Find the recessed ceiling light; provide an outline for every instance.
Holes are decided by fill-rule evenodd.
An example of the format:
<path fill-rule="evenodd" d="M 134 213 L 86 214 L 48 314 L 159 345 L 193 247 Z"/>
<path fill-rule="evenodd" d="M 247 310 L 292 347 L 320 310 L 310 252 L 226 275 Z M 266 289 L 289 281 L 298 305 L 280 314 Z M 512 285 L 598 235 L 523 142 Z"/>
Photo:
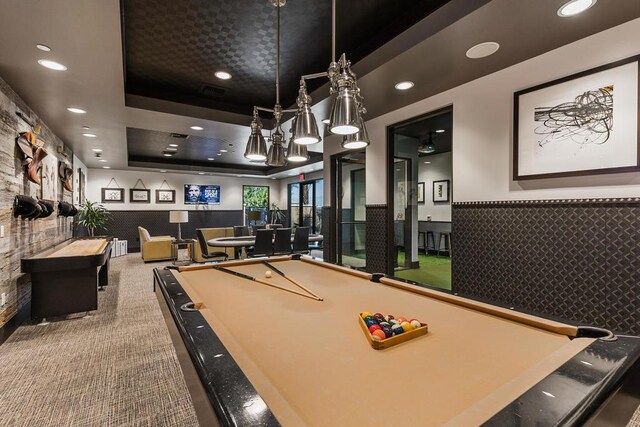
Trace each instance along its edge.
<path fill-rule="evenodd" d="M 210 157 L 206 160 L 212 161 L 215 160 L 214 158 Z"/>
<path fill-rule="evenodd" d="M 424 164 L 431 164 L 431 162 L 427 161 L 425 161 Z"/>
<path fill-rule="evenodd" d="M 227 80 L 231 78 L 232 77 L 230 73 L 223 71 L 218 71 L 213 74 L 218 78 L 223 80 Z"/>
<path fill-rule="evenodd" d="M 221 153 L 217 153 L 218 156 L 221 156 L 223 154 Z"/>
<path fill-rule="evenodd" d="M 169 146 L 171 147 L 167 147 L 166 150 L 169 151 L 177 151 L 177 148 L 173 147 Z"/>
<path fill-rule="evenodd" d="M 80 114 L 85 114 L 86 112 L 85 110 L 78 108 L 74 107 L 71 107 L 67 108 L 67 110 L 73 113 Z"/>
<path fill-rule="evenodd" d="M 500 45 L 495 42 L 486 42 L 475 45 L 466 51 L 466 56 L 471 59 L 478 59 L 486 57 L 491 55 L 498 51 Z"/>
<path fill-rule="evenodd" d="M 270 179 L 275 180 L 278 178 L 273 177 Z"/>
<path fill-rule="evenodd" d="M 414 85 L 414 83 L 410 81 L 402 81 L 404 82 L 400 82 L 395 85 L 395 89 L 400 90 L 407 90 L 413 87 Z"/>
<path fill-rule="evenodd" d="M 38 62 L 40 65 L 44 67 L 52 70 L 61 71 L 67 70 L 66 66 L 60 63 L 54 61 L 43 59 L 39 59 Z"/>
<path fill-rule="evenodd" d="M 108 161 L 105 159 L 100 159 L 99 162 L 105 163 Z"/>
<path fill-rule="evenodd" d="M 86 137 L 92 138 L 96 138 L 97 136 L 96 134 L 90 133 L 83 133 L 82 135 Z"/>
<path fill-rule="evenodd" d="M 171 157 L 174 155 L 171 153 L 163 153 L 163 156 L 167 157 Z"/>
<path fill-rule="evenodd" d="M 108 166 L 104 166 L 101 168 L 105 169 L 109 169 L 112 167 Z"/>
<path fill-rule="evenodd" d="M 206 173 L 202 172 L 198 172 L 199 175 L 203 175 Z"/>
<path fill-rule="evenodd" d="M 226 153 L 229 151 L 225 149 L 221 149 L 220 152 L 222 153 Z"/>
<path fill-rule="evenodd" d="M 43 44 L 36 44 L 36 46 L 39 50 L 47 52 L 50 52 L 51 50 L 52 49 L 48 46 Z"/>
<path fill-rule="evenodd" d="M 161 173 L 165 173 L 168 171 L 164 170 L 160 170 Z"/>
<path fill-rule="evenodd" d="M 177 144 L 169 144 L 170 147 L 179 147 L 179 145 Z"/>
<path fill-rule="evenodd" d="M 294 176 L 296 174 L 294 173 L 289 173 L 286 175 L 290 176 Z"/>
<path fill-rule="evenodd" d="M 331 123 L 330 122 L 330 119 L 327 118 L 327 119 L 322 120 L 322 123 L 327 124 Z"/>
<path fill-rule="evenodd" d="M 593 6 L 598 0 L 571 0 L 560 7 L 557 13 L 560 17 L 568 17 L 576 15 L 585 11 Z"/>
<path fill-rule="evenodd" d="M 445 131 L 445 129 L 439 129 L 434 132 L 438 133 L 444 133 Z"/>
<path fill-rule="evenodd" d="M 82 129 L 87 130 L 91 129 L 90 128 L 89 126 L 82 126 Z"/>
<path fill-rule="evenodd" d="M 191 126 L 190 129 L 194 130 L 199 131 L 203 130 L 203 127 L 197 126 Z"/>
<path fill-rule="evenodd" d="M 97 148 L 92 149 L 93 152 L 99 153 L 103 151 L 104 150 Z"/>

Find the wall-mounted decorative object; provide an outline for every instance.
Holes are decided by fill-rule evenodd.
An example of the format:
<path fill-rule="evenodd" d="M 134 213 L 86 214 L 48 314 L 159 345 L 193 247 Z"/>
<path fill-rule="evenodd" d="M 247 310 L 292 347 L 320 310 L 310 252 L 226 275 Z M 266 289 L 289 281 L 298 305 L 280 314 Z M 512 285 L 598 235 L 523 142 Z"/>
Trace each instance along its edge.
<path fill-rule="evenodd" d="M 101 203 L 124 203 L 124 188 L 121 188 L 116 181 L 114 177 L 109 182 L 106 187 L 101 189 L 102 197 Z M 112 183 L 116 186 L 111 188 Z"/>
<path fill-rule="evenodd" d="M 131 190 L 130 188 L 130 202 L 133 203 L 150 203 L 150 190 L 148 189 L 136 189 L 132 188 Z"/>
<path fill-rule="evenodd" d="M 74 191 L 73 190 L 73 186 L 72 182 L 73 176 L 73 169 L 67 165 L 68 164 L 60 160 L 58 167 L 58 175 L 62 183 L 64 189 L 70 192 Z"/>
<path fill-rule="evenodd" d="M 150 203 L 151 201 L 150 190 L 146 188 L 146 187 L 141 179 L 138 179 L 134 185 L 130 190 L 130 203 Z M 140 184 L 142 188 L 138 188 L 138 184 Z"/>
<path fill-rule="evenodd" d="M 184 204 L 207 205 L 215 205 L 220 204 L 220 195 L 221 187 L 218 185 L 200 185 L 184 184 Z"/>
<path fill-rule="evenodd" d="M 82 206 L 85 202 L 86 198 L 85 193 L 86 195 L 86 176 L 81 168 L 78 168 L 78 193 L 79 191 L 78 202 Z"/>
<path fill-rule="evenodd" d="M 433 203 L 444 202 L 450 202 L 449 195 L 449 188 L 450 180 L 442 180 L 438 181 L 433 181 Z"/>
<path fill-rule="evenodd" d="M 40 170 L 41 186 L 41 193 L 40 195 L 42 199 L 51 200 L 58 200 L 58 161 L 55 155 L 42 160 L 42 166 Z"/>
<path fill-rule="evenodd" d="M 156 203 L 173 204 L 176 202 L 176 191 L 170 187 L 166 180 L 163 180 L 162 184 L 161 184 L 160 188 L 155 190 L 156 199 Z M 166 185 L 166 188 L 163 187 Z"/>
<path fill-rule="evenodd" d="M 59 202 L 58 205 L 58 215 L 61 216 L 66 217 L 70 217 L 75 216 L 78 212 L 77 208 L 72 204 L 65 202 Z"/>
<path fill-rule="evenodd" d="M 41 184 L 40 175 L 40 171 L 42 167 L 42 161 L 48 154 L 44 148 L 44 141 L 37 139 L 37 133 L 39 132 L 40 126 L 36 124 L 36 131 L 32 132 L 21 132 L 16 139 L 16 143 L 23 154 L 23 159 L 22 163 L 25 168 L 25 172 L 29 180 L 34 183 L 39 185 Z"/>
<path fill-rule="evenodd" d="M 50 216 L 54 211 L 54 204 L 52 201 L 40 200 L 38 201 L 43 211 L 42 214 L 37 218 L 45 218 Z"/>
<path fill-rule="evenodd" d="M 640 170 L 640 129 L 638 125 L 639 89 L 639 72 L 640 56 L 635 56 L 514 93 L 514 139 L 513 180 L 535 179 L 636 171 Z"/>
<path fill-rule="evenodd" d="M 417 201 L 420 205 L 421 204 L 425 203 L 425 183 L 420 181 L 417 185 Z"/>
<path fill-rule="evenodd" d="M 36 199 L 28 196 L 21 195 L 17 195 L 14 200 L 13 212 L 13 216 L 17 218 L 19 215 L 23 219 L 32 219 L 38 217 L 42 212 L 42 208 Z"/>

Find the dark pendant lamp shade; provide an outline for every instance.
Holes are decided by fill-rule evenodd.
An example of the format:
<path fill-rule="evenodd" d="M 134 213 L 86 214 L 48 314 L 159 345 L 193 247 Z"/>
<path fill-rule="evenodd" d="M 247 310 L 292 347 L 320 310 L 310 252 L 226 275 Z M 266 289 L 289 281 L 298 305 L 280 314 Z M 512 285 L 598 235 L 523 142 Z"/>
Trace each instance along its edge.
<path fill-rule="evenodd" d="M 346 149 L 358 149 L 366 147 L 371 144 L 369 138 L 362 116 L 361 115 L 359 120 L 360 130 L 356 133 L 351 135 L 347 135 L 343 137 L 342 147 Z"/>
<path fill-rule="evenodd" d="M 357 102 L 354 91 L 350 90 L 346 86 L 340 89 L 331 110 L 329 129 L 333 134 L 346 135 L 354 134 L 360 130 L 358 126 L 360 116 Z"/>
<path fill-rule="evenodd" d="M 430 132 L 428 140 L 423 140 L 420 144 L 418 148 L 418 152 L 422 154 L 428 154 L 433 153 L 436 151 L 435 146 L 433 142 L 433 134 L 431 133 Z"/>
<path fill-rule="evenodd" d="M 287 160 L 294 163 L 307 161 L 310 157 L 308 153 L 307 146 L 302 144 L 295 143 L 293 138 L 291 138 L 288 145 L 287 154 Z"/>

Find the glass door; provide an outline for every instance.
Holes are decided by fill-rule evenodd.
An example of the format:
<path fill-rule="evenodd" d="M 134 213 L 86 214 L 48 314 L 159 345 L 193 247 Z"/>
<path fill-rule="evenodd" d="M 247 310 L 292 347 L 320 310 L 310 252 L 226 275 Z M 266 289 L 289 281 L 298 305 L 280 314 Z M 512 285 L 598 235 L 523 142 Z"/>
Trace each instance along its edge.
<path fill-rule="evenodd" d="M 321 232 L 322 220 L 323 192 L 323 179 L 306 181 L 289 184 L 288 188 L 289 198 L 289 227 L 294 228 L 301 226 L 305 226 L 309 227 L 312 234 L 316 234 Z"/>
<path fill-rule="evenodd" d="M 366 241 L 366 188 L 365 155 L 364 151 L 355 153 L 349 153 L 344 156 L 336 158 L 336 204 L 337 262 L 340 264 L 362 269 L 366 268 L 366 255 L 365 251 Z"/>

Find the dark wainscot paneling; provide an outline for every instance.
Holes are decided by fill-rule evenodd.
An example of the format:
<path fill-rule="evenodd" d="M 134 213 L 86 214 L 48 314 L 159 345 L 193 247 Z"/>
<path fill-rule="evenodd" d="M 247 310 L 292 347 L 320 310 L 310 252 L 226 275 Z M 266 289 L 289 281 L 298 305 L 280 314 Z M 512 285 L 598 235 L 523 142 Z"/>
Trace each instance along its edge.
<path fill-rule="evenodd" d="M 604 327 L 620 333 L 640 334 L 640 231 L 640 199 L 593 199 L 589 200 L 572 200 L 453 203 L 453 291 L 476 296 L 543 314 L 572 320 L 582 324 Z"/>
<path fill-rule="evenodd" d="M 122 240 L 127 240 L 130 252 L 139 251 L 140 245 L 137 227 L 140 226 L 146 228 L 151 236 L 168 235 L 177 237 L 178 224 L 169 223 L 169 211 L 165 210 L 159 211 L 124 211 L 110 210 L 111 217 L 108 223 L 107 230 L 101 230 L 100 233 L 110 235 Z M 189 214 L 189 222 L 181 224 L 182 238 L 196 239 L 195 229 L 199 228 L 222 227 L 229 227 L 242 224 L 242 210 L 191 210 Z M 78 228 L 75 234 L 81 236 L 85 234 L 84 230 Z"/>
<path fill-rule="evenodd" d="M 390 268 L 389 262 L 390 258 L 389 241 L 388 236 L 389 232 L 388 211 L 388 207 L 385 203 L 380 205 L 366 205 L 366 270 L 370 273 L 387 273 Z"/>
<path fill-rule="evenodd" d="M 323 214 L 322 230 L 323 238 L 323 260 L 330 262 L 336 262 L 335 244 L 334 240 L 335 232 L 335 213 L 333 207 L 329 206 L 325 206 L 322 208 Z"/>

